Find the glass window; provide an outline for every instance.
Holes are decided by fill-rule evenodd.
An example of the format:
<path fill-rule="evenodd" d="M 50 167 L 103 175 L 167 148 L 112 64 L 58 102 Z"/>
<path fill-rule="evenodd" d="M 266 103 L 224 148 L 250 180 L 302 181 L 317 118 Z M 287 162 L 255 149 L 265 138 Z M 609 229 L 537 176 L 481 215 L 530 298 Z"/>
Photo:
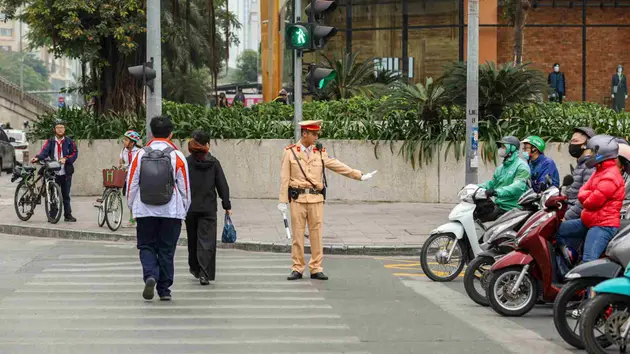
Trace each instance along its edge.
<path fill-rule="evenodd" d="M 458 60 L 459 56 L 459 43 L 458 28 L 432 28 L 430 29 L 410 29 L 408 32 L 408 55 L 410 63 L 408 76 L 411 82 L 417 83 L 419 82 L 424 83 L 425 78 L 431 77 L 435 80 L 443 75 L 445 65 Z"/>
<path fill-rule="evenodd" d="M 441 26 L 446 25 L 457 25 L 459 22 L 459 12 L 458 8 L 459 4 L 459 0 L 408 0 L 407 10 L 408 8 L 408 24 L 410 27 L 417 26 L 426 26 L 437 25 Z"/>
<path fill-rule="evenodd" d="M 13 29 L 9 28 L 0 28 L 0 36 L 8 37 L 12 37 L 13 35 Z"/>
<path fill-rule="evenodd" d="M 398 28 L 402 28 L 402 0 L 352 0 L 352 25 L 353 29 L 357 29 Z"/>

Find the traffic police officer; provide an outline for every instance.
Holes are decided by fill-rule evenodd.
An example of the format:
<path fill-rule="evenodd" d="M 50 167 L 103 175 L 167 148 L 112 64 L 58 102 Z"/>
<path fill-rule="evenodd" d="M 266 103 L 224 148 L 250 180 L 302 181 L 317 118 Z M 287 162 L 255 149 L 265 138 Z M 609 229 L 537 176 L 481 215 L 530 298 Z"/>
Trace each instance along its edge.
<path fill-rule="evenodd" d="M 286 146 L 282 160 L 281 183 L 279 202 L 280 200 L 279 210 L 286 211 L 289 201 L 291 207 L 292 247 L 291 252 L 293 265 L 291 275 L 286 279 L 291 280 L 301 279 L 305 268 L 304 251 L 304 235 L 307 219 L 310 233 L 311 257 L 309 264 L 309 270 L 312 279 L 327 280 L 328 278 L 323 272 L 322 264 L 323 254 L 322 236 L 323 210 L 326 183 L 324 167 L 344 176 L 357 180 L 365 181 L 371 178 L 376 171 L 364 175 L 361 171 L 351 168 L 334 158 L 329 157 L 325 149 L 316 143 L 321 129 L 322 120 L 301 122 L 301 139 L 298 143 Z"/>

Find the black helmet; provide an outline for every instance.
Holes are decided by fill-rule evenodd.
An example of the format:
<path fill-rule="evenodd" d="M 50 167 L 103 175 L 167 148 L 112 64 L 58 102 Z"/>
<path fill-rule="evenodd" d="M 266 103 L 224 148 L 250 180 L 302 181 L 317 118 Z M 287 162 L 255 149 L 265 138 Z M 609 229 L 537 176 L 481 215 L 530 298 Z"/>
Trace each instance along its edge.
<path fill-rule="evenodd" d="M 597 135 L 595 131 L 592 128 L 588 127 L 576 127 L 575 129 L 574 127 L 574 132 L 578 132 L 583 134 L 587 136 L 589 140 L 591 138 L 592 138 Z"/>
<path fill-rule="evenodd" d="M 520 148 L 520 140 L 517 138 L 513 136 L 506 136 L 501 139 L 502 140 L 497 141 L 497 145 L 503 144 L 505 145 L 506 144 L 513 145 L 518 151 Z"/>
<path fill-rule="evenodd" d="M 56 119 L 54 123 L 53 129 L 54 128 L 58 125 L 63 125 L 65 126 L 66 124 L 64 120 L 60 119 Z"/>
<path fill-rule="evenodd" d="M 595 167 L 598 164 L 607 160 L 615 159 L 618 157 L 619 143 L 617 142 L 617 138 L 609 135 L 597 135 L 588 141 L 587 145 L 587 149 L 590 149 L 592 151 L 592 155 L 585 161 L 586 166 L 589 168 Z"/>

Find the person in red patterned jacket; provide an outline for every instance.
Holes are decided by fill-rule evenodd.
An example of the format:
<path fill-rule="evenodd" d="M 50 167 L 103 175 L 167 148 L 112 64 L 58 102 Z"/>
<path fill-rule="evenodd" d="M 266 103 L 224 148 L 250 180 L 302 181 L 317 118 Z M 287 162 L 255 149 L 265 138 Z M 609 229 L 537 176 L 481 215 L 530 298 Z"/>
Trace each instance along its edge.
<path fill-rule="evenodd" d="M 615 137 L 607 135 L 597 135 L 587 142 L 587 148 L 592 150 L 592 155 L 584 162 L 589 169 L 595 166 L 596 170 L 589 180 L 579 189 L 578 198 L 583 207 L 580 219 L 565 221 L 560 226 L 557 239 L 559 244 L 569 246 L 578 249 L 580 242 L 584 241 L 584 251 L 582 261 L 587 262 L 598 259 L 605 250 L 609 242 L 616 233 L 620 226 L 620 215 L 625 195 L 625 183 L 617 163 L 619 145 Z"/>

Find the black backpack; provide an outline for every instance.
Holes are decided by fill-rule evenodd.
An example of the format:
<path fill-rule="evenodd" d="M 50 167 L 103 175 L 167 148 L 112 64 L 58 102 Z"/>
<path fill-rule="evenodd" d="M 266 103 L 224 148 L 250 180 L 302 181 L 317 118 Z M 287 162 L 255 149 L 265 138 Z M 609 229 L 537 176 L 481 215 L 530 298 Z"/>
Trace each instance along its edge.
<path fill-rule="evenodd" d="M 149 205 L 164 205 L 169 203 L 172 197 L 175 186 L 174 173 L 170 153 L 175 150 L 170 146 L 163 150 L 153 150 L 150 146 L 143 147 L 144 153 L 141 159 L 141 166 L 139 179 L 140 195 L 142 203 Z"/>

